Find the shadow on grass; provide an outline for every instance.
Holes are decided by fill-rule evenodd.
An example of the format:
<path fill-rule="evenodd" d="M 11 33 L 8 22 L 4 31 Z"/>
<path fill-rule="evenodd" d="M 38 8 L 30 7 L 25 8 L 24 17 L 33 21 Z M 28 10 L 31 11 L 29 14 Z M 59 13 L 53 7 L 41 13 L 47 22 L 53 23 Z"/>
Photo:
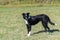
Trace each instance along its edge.
<path fill-rule="evenodd" d="M 36 32 L 30 35 L 32 35 L 37 34 L 45 32 L 51 32 L 49 33 L 58 32 L 60 31 L 57 29 L 53 29 L 49 31 L 46 31 L 44 30 Z"/>

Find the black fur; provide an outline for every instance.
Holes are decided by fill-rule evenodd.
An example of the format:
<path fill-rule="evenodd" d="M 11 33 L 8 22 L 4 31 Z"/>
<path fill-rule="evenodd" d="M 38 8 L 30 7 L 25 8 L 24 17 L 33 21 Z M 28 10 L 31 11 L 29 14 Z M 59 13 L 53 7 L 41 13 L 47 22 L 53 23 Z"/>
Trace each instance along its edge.
<path fill-rule="evenodd" d="M 28 32 L 28 34 L 30 30 L 31 32 L 31 26 L 36 24 L 41 21 L 43 26 L 46 31 L 49 31 L 50 29 L 48 26 L 48 22 L 53 25 L 55 25 L 55 23 L 51 22 L 50 18 L 46 15 L 45 14 L 41 14 L 34 16 L 30 16 L 29 14 L 31 13 L 23 13 L 22 15 L 25 20 L 27 20 L 28 24 L 26 24 Z"/>

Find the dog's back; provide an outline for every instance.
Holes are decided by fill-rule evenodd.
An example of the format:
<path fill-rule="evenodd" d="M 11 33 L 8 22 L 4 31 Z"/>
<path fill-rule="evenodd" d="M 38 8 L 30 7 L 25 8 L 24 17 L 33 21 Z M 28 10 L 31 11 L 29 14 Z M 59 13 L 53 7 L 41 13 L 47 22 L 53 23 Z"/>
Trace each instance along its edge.
<path fill-rule="evenodd" d="M 31 25 L 35 25 L 36 24 L 40 21 L 44 22 L 48 22 L 52 24 L 53 25 L 55 24 L 53 23 L 52 23 L 50 19 L 47 15 L 43 14 L 39 14 L 41 15 L 31 16 L 28 20 L 28 21 Z"/>

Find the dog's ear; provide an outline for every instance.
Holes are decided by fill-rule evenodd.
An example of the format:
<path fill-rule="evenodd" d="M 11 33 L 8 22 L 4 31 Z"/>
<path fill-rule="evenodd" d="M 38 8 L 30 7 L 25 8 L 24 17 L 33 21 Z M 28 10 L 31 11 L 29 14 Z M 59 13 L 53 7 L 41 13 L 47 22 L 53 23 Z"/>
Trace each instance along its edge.
<path fill-rule="evenodd" d="M 25 13 L 22 13 L 22 15 L 25 15 Z"/>
<path fill-rule="evenodd" d="M 27 13 L 28 16 L 30 13 Z"/>

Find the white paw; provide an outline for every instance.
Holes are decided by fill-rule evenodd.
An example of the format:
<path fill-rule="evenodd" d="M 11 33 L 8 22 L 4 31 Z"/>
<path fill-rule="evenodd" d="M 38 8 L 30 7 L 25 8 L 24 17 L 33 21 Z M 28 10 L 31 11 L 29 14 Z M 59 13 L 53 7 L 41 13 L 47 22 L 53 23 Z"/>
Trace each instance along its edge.
<path fill-rule="evenodd" d="M 30 31 L 27 35 L 29 37 L 31 33 Z"/>
<path fill-rule="evenodd" d="M 55 25 L 57 25 L 56 22 Z"/>
<path fill-rule="evenodd" d="M 31 34 L 27 34 L 28 38 L 30 35 Z"/>

